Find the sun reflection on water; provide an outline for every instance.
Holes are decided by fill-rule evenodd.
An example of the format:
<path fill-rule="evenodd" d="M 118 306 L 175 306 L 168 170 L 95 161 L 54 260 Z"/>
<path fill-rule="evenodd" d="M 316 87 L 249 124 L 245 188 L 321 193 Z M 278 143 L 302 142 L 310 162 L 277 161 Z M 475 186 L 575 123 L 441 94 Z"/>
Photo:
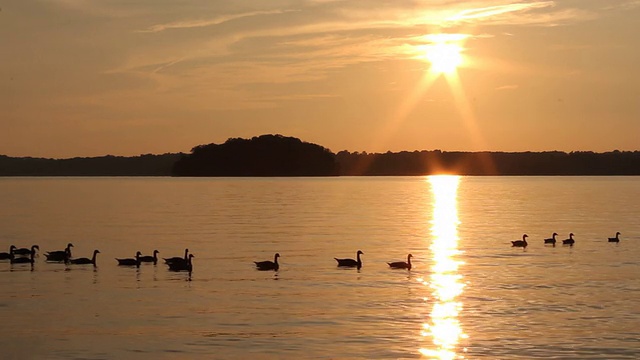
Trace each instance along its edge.
<path fill-rule="evenodd" d="M 428 280 L 420 279 L 423 284 L 431 289 L 432 293 L 430 300 L 433 305 L 430 315 L 429 322 L 425 323 L 421 332 L 422 336 L 431 338 L 433 344 L 420 349 L 420 353 L 426 357 L 433 359 L 447 360 L 465 357 L 461 354 L 457 354 L 456 349 L 460 339 L 466 337 L 462 330 L 458 317 L 463 305 L 458 299 L 463 291 L 462 277 L 458 272 L 458 267 L 462 263 L 455 258 L 459 254 L 457 228 L 459 223 L 457 209 L 457 192 L 460 176 L 442 175 L 428 177 L 433 196 L 433 218 L 431 224 L 431 231 L 433 242 L 430 248 L 432 255 L 431 275 Z"/>

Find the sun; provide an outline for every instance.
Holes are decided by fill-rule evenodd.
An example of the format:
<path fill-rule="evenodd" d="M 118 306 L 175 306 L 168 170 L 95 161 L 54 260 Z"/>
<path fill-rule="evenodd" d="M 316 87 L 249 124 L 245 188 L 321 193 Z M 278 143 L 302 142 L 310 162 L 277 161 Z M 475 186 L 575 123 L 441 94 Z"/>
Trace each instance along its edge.
<path fill-rule="evenodd" d="M 425 57 L 431 65 L 430 71 L 437 74 L 453 74 L 463 62 L 462 52 L 462 48 L 459 44 L 444 42 L 440 42 L 427 46 L 426 45 Z"/>

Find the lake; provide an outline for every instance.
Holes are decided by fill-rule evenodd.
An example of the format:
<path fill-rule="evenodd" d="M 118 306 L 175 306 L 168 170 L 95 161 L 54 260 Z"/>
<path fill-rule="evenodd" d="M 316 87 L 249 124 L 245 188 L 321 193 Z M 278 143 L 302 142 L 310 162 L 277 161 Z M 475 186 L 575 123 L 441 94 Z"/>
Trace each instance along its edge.
<path fill-rule="evenodd" d="M 3 320 L 0 341 L 4 359 L 249 359 L 640 359 L 640 220 L 640 177 L 470 177 L 436 176 L 424 177 L 255 178 L 0 178 L 0 251 L 38 244 L 42 252 L 62 249 L 71 241 L 73 257 L 88 257 L 98 248 L 97 266 L 48 263 L 41 253 L 32 266 L 0 261 L 0 316 Z M 185 247 L 193 254 L 193 272 L 170 272 L 162 260 L 157 265 L 143 264 L 140 268 L 117 266 L 116 258 L 132 258 L 138 250 L 149 256 L 157 248 L 160 257 L 183 256 Z M 277 251 L 280 255 L 280 271 L 256 271 L 253 261 L 272 260 Z M 362 249 L 362 268 L 337 268 L 335 258 L 353 258 Z M 543 245 L 554 231 L 560 241 L 575 233 L 575 246 Z M 413 254 L 411 271 L 390 269 L 386 262 L 407 260 L 408 253 Z M 528 248 L 510 246 L 527 233 Z M 619 244 L 606 241 L 621 231 Z"/>

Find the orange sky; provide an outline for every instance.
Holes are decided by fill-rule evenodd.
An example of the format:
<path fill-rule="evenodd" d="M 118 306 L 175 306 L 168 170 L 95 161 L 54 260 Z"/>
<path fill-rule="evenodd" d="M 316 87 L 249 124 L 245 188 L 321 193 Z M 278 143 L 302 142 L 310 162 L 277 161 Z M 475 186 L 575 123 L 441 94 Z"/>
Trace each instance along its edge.
<path fill-rule="evenodd" d="M 128 2 L 74 0 L 6 1 L 0 7 L 0 155 L 62 157 L 187 152 L 195 145 L 274 132 L 327 146 L 334 152 L 342 150 L 374 152 L 433 149 L 470 151 L 615 150 L 639 150 L 640 130 L 640 0 L 486 1 L 412 0 L 384 1 L 371 0 L 223 1 L 194 0 L 186 3 L 152 0 Z M 463 63 L 448 74 L 436 74 L 427 53 L 440 39 L 461 49 Z"/>

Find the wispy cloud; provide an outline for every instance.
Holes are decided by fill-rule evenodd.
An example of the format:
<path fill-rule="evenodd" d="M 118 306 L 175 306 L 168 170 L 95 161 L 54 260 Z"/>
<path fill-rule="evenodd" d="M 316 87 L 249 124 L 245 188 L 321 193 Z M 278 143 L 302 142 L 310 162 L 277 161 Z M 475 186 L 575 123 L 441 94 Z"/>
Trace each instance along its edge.
<path fill-rule="evenodd" d="M 206 27 L 222 24 L 237 19 L 257 16 L 262 15 L 269 15 L 280 14 L 294 10 L 270 10 L 268 11 L 258 11 L 227 15 L 223 15 L 208 19 L 189 20 L 173 22 L 162 24 L 153 25 L 144 30 L 140 30 L 139 32 L 150 32 L 154 33 L 172 29 L 182 29 Z"/>
<path fill-rule="evenodd" d="M 495 89 L 496 90 L 500 91 L 511 90 L 515 90 L 519 88 L 519 85 L 503 85 L 505 86 L 500 86 Z"/>
<path fill-rule="evenodd" d="M 460 21 L 477 20 L 485 18 L 489 18 L 502 15 L 509 13 L 520 12 L 528 10 L 551 7 L 555 6 L 555 1 L 543 1 L 541 2 L 515 3 L 500 5 L 464 10 L 445 20 L 450 21 Z"/>

